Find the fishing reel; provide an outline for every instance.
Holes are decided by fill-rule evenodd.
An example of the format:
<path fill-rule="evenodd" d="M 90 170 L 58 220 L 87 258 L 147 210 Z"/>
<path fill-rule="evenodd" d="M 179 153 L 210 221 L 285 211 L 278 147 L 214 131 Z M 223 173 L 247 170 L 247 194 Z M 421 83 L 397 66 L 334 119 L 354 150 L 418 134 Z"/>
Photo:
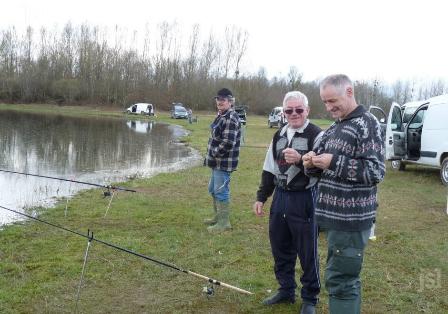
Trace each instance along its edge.
<path fill-rule="evenodd" d="M 214 295 L 215 293 L 215 292 L 213 284 L 209 284 L 211 285 L 205 286 L 203 287 L 202 291 L 207 297 L 208 298 Z"/>

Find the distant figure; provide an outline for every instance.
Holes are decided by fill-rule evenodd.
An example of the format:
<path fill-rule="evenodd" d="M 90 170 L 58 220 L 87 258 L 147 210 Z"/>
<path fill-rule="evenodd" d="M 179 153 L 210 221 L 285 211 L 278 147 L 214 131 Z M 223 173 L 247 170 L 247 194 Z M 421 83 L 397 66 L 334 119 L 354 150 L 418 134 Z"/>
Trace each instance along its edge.
<path fill-rule="evenodd" d="M 236 112 L 231 108 L 234 101 L 234 97 L 229 89 L 224 88 L 219 90 L 215 99 L 218 112 L 217 116 L 210 126 L 211 130 L 211 135 L 208 142 L 207 154 L 204 162 L 212 171 L 208 189 L 213 198 L 214 210 L 215 214 L 213 218 L 204 220 L 204 223 L 211 225 L 207 228 L 209 232 L 220 232 L 231 229 L 230 218 L 229 220 L 230 210 L 229 206 L 230 196 L 230 188 L 229 188 L 232 171 L 236 170 L 238 164 L 240 145 L 240 139 L 241 135 L 239 118 Z"/>
<path fill-rule="evenodd" d="M 353 84 L 345 74 L 327 76 L 320 84 L 320 96 L 327 109 L 336 120 L 324 133 L 317 149 L 304 155 L 302 159 L 309 174 L 320 175 L 315 213 L 318 225 L 326 234 L 328 249 L 327 263 L 325 273 L 325 283 L 329 296 L 329 309 L 331 314 L 361 314 L 361 289 L 360 274 L 362 266 L 364 250 L 367 245 L 372 225 L 375 219 L 377 206 L 377 184 L 383 180 L 385 174 L 384 151 L 384 144 L 381 133 L 381 126 L 376 118 L 356 103 Z"/>
<path fill-rule="evenodd" d="M 192 114 L 192 110 L 193 109 L 189 108 L 187 109 L 188 119 L 189 124 L 192 124 L 193 120 Z"/>
<path fill-rule="evenodd" d="M 241 128 L 241 146 L 244 146 L 245 142 L 246 129 L 246 125 L 242 125 Z"/>
<path fill-rule="evenodd" d="M 319 262 L 317 251 L 317 227 L 314 220 L 315 186 L 317 179 L 305 175 L 301 157 L 306 153 L 315 148 L 323 131 L 308 120 L 309 109 L 307 96 L 298 91 L 293 91 L 286 94 L 283 101 L 283 108 L 289 123 L 275 133 L 266 155 L 261 178 L 261 183 L 257 193 L 257 200 L 252 207 L 257 216 L 264 215 L 263 208 L 265 201 L 274 193 L 269 218 L 269 234 L 274 262 L 274 270 L 276 278 L 280 286 L 276 294 L 264 300 L 262 304 L 269 305 L 280 303 L 295 303 L 295 290 L 297 286 L 295 279 L 295 269 L 297 257 L 299 258 L 303 273 L 300 279 L 302 284 L 301 293 L 302 302 L 300 314 L 313 314 L 318 300 L 318 295 L 320 291 Z"/>

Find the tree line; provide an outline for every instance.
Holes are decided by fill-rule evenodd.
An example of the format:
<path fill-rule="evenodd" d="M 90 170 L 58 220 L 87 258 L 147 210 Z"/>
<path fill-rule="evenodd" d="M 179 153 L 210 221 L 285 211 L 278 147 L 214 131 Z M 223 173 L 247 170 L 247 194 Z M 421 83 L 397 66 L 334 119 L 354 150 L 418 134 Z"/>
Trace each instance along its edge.
<path fill-rule="evenodd" d="M 313 117 L 326 117 L 325 109 L 320 102 L 318 81 L 303 81 L 303 74 L 293 65 L 286 76 L 268 79 L 265 68 L 260 68 L 257 73 L 242 74 L 240 70 L 245 59 L 250 35 L 244 30 L 235 26 L 226 27 L 223 35 L 202 34 L 199 25 L 194 25 L 187 36 L 180 34 L 177 23 L 162 22 L 153 31 L 148 28 L 141 34 L 135 31 L 130 34 L 116 26 L 111 32 L 104 28 L 84 24 L 75 26 L 68 22 L 62 29 L 35 29 L 28 27 L 21 35 L 14 26 L 0 31 L 0 101 L 8 103 L 53 103 L 61 105 L 104 105 L 122 108 L 136 102 L 151 102 L 159 109 L 168 109 L 173 102 L 181 102 L 195 110 L 210 110 L 214 108 L 213 96 L 216 90 L 224 86 L 232 89 L 237 98 L 237 104 L 246 106 L 251 113 L 266 114 L 275 106 L 279 106 L 285 93 L 291 90 L 300 90 L 309 97 Z M 417 86 L 415 82 L 398 80 L 392 86 L 377 80 L 355 81 L 356 97 L 359 103 L 366 105 L 378 105 L 386 110 L 393 100 L 401 104 L 414 99 L 425 99 L 448 91 L 446 84 L 441 80 Z M 184 43 L 181 38 L 188 38 Z"/>

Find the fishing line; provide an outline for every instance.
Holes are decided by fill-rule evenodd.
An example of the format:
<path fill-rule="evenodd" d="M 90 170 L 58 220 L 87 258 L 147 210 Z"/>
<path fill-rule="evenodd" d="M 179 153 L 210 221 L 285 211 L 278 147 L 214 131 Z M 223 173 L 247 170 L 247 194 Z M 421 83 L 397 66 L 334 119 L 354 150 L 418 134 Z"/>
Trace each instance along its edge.
<path fill-rule="evenodd" d="M 87 263 L 88 255 L 91 243 L 93 239 L 93 233 L 94 232 L 90 233 L 90 230 L 88 230 L 88 240 L 86 250 L 84 257 L 84 260 L 81 275 L 80 281 L 78 287 L 76 299 L 75 308 L 75 313 L 78 313 L 78 306 L 80 294 L 84 277 L 86 267 Z"/>
<path fill-rule="evenodd" d="M 136 190 L 129 189 L 121 187 L 110 185 L 104 185 L 92 183 L 81 181 L 55 177 L 35 174 L 13 171 L 8 170 L 0 169 L 0 172 L 18 174 L 43 178 L 52 179 L 62 181 L 70 182 L 100 187 L 108 189 L 120 190 L 125 191 L 132 192 L 136 192 Z"/>
<path fill-rule="evenodd" d="M 245 145 L 241 144 L 241 148 L 253 148 L 262 149 L 266 149 L 267 151 L 268 147 L 269 146 L 265 146 L 249 145 Z"/>
<path fill-rule="evenodd" d="M 110 197 L 109 203 L 106 209 L 106 211 L 104 215 L 104 219 L 105 218 L 111 205 L 113 198 L 115 194 L 115 190 L 112 190 L 111 199 Z"/>
<path fill-rule="evenodd" d="M 6 207 L 0 205 L 0 208 L 4 209 L 9 211 L 26 217 L 51 226 L 60 229 L 77 235 L 97 242 L 120 251 L 130 254 L 166 267 L 203 279 L 214 285 L 221 286 L 237 291 L 244 294 L 253 295 L 253 293 L 249 291 L 240 288 L 211 278 L 191 271 L 186 269 L 183 269 L 173 264 L 133 251 L 99 239 L 93 237 L 93 231 L 90 235 L 89 231 L 87 235 L 81 233 L 41 219 Z"/>

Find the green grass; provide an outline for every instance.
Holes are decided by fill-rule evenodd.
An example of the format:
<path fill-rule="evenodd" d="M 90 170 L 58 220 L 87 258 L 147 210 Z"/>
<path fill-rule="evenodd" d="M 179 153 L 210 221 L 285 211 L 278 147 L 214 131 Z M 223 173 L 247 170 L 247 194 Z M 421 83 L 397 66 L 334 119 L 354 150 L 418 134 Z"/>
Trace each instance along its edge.
<path fill-rule="evenodd" d="M 41 218 L 85 234 L 92 229 L 95 237 L 213 278 L 255 292 L 253 296 L 244 295 L 222 287 L 217 287 L 215 295 L 207 299 L 201 291 L 206 282 L 199 279 L 93 242 L 91 247 L 78 308 L 81 313 L 297 313 L 299 305 L 281 305 L 268 308 L 261 305 L 260 301 L 277 288 L 268 238 L 268 217 L 258 218 L 251 211 L 267 146 L 275 129 L 268 129 L 266 117 L 248 116 L 245 145 L 242 149 L 239 169 L 231 177 L 233 231 L 217 235 L 209 235 L 201 221 L 210 214 L 211 200 L 206 191 L 210 170 L 202 166 L 144 179 L 137 179 L 120 184 L 140 191 L 136 193 L 118 192 L 105 219 L 104 215 L 108 202 L 97 189 L 82 192 L 69 201 L 68 216 L 64 217 L 65 202 L 41 213 Z M 363 288 L 363 313 L 448 313 L 448 217 L 446 213 L 447 191 L 439 182 L 438 171 L 409 165 L 404 173 L 388 169 L 385 181 L 379 187 L 379 208 L 377 220 L 377 241 L 369 243 L 362 272 Z M 0 313 L 73 313 L 87 240 L 81 237 L 35 222 L 29 221 L 8 226 L 0 231 Z M 211 114 L 199 113 L 199 123 L 190 125 L 184 120 L 170 120 L 167 113 L 161 113 L 155 120 L 180 124 L 192 132 L 182 140 L 204 153 L 208 136 L 208 126 L 213 118 Z M 318 313 L 328 313 L 326 291 L 323 287 Z M 326 256 L 325 241 L 321 235 L 319 245 L 322 274 Z M 71 113 L 82 114 L 85 109 L 77 108 Z M 321 125 L 327 126 L 329 121 L 316 121 Z"/>

